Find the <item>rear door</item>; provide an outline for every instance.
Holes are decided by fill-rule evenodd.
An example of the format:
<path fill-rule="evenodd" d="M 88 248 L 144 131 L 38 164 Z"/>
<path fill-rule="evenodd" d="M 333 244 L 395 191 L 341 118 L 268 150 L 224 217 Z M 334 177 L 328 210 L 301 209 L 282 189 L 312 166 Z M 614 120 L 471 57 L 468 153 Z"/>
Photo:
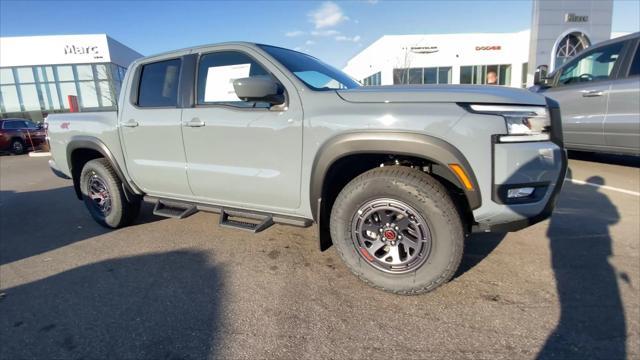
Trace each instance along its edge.
<path fill-rule="evenodd" d="M 302 152 L 302 106 L 294 86 L 277 68 L 259 53 L 251 48 L 209 51 L 200 55 L 197 69 L 195 107 L 184 109 L 182 119 L 185 151 L 187 159 L 189 180 L 193 193 L 202 201 L 243 208 L 279 212 L 286 212 L 300 206 L 300 179 Z M 286 89 L 287 105 L 270 108 L 267 103 L 241 101 L 235 94 L 232 83 L 233 79 L 251 76 L 271 76 Z"/>
<path fill-rule="evenodd" d="M 182 139 L 181 119 L 182 109 L 178 107 L 179 81 L 183 58 L 179 56 L 146 62 L 140 65 L 133 76 L 129 94 L 121 108 L 119 123 L 126 159 L 126 167 L 134 182 L 147 193 L 154 195 L 178 197 L 191 196 L 186 173 L 186 164 Z"/>
<path fill-rule="evenodd" d="M 572 60 L 561 69 L 554 82 L 554 87 L 543 93 L 560 103 L 562 119 L 564 140 L 567 147 L 586 150 L 602 148 L 606 145 L 604 135 L 604 122 L 607 110 L 607 103 L 613 76 L 617 67 L 624 43 L 615 43 L 607 46 L 586 51 Z"/>
<path fill-rule="evenodd" d="M 609 98 L 608 110 L 604 127 L 604 133 L 606 144 L 613 151 L 620 151 L 626 153 L 640 154 L 640 107 L 639 103 L 640 95 L 640 41 L 633 41 L 632 44 L 635 48 L 635 52 L 629 52 L 631 61 L 619 73 L 619 78 L 612 83 Z"/>

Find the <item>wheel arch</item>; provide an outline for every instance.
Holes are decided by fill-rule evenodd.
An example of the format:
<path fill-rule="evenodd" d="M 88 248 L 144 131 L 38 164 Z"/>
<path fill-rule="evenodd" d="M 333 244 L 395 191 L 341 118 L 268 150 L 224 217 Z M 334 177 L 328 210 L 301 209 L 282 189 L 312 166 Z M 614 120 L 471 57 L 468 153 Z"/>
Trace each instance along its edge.
<path fill-rule="evenodd" d="M 125 194 L 130 195 L 141 194 L 140 190 L 131 185 L 127 180 L 123 172 L 113 154 L 105 144 L 98 138 L 90 136 L 76 136 L 71 139 L 67 145 L 66 153 L 68 165 L 70 171 L 73 179 L 74 189 L 78 199 L 82 199 L 79 181 L 82 168 L 88 161 L 98 158 L 104 158 L 108 160 L 122 183 L 125 190 Z"/>
<path fill-rule="evenodd" d="M 313 163 L 311 174 L 309 192 L 311 209 L 313 218 L 318 224 L 320 245 L 321 251 L 331 246 L 331 240 L 328 227 L 331 203 L 322 200 L 327 192 L 327 183 L 332 181 L 326 177 L 331 174 L 333 168 L 343 159 L 355 156 L 385 155 L 404 156 L 423 160 L 428 163 L 438 165 L 445 179 L 449 181 L 463 192 L 469 211 L 481 206 L 481 198 L 478 181 L 467 159 L 459 150 L 449 143 L 441 139 L 429 135 L 407 132 L 377 131 L 358 131 L 338 135 L 325 142 L 319 149 Z M 449 166 L 449 164 L 457 164 L 463 169 L 473 186 L 472 190 L 466 189 L 462 182 Z"/>

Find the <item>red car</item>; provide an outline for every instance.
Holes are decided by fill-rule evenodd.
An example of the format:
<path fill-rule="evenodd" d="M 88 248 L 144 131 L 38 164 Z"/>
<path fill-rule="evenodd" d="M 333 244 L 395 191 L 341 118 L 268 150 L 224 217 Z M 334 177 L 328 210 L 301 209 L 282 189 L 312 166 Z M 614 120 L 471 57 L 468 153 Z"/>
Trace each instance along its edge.
<path fill-rule="evenodd" d="M 34 149 L 38 148 L 46 143 L 46 131 L 39 125 L 30 120 L 15 118 L 11 118 L 7 119 L 0 119 L 0 151 L 9 151 L 15 154 L 22 154 L 29 148 Z"/>

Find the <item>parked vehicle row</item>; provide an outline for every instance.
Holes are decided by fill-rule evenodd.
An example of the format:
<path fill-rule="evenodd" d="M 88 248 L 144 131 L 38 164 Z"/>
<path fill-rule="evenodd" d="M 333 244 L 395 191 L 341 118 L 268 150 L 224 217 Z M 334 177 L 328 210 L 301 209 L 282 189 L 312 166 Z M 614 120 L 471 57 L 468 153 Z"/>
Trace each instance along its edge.
<path fill-rule="evenodd" d="M 640 156 L 640 33 L 636 33 L 600 43 L 585 50 L 544 79 L 539 77 L 536 81 L 537 85 L 534 90 L 559 102 L 562 109 L 562 120 L 565 145 L 568 149 L 633 155 Z"/>
<path fill-rule="evenodd" d="M 30 149 L 37 149 L 46 143 L 46 131 L 39 125 L 29 120 L 14 118 L 10 118 L 6 119 L 0 119 L 0 151 L 5 152 L 10 152 L 16 154 L 21 154 Z"/>

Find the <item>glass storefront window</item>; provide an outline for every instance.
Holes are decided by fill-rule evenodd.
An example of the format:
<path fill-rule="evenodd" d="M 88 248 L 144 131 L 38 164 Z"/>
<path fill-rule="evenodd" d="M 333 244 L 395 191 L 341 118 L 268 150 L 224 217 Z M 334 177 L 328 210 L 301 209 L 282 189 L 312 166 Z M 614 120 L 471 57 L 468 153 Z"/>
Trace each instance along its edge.
<path fill-rule="evenodd" d="M 381 72 L 378 72 L 362 80 L 363 85 L 368 86 L 377 86 L 381 85 Z"/>
<path fill-rule="evenodd" d="M 117 101 L 111 91 L 111 88 L 108 81 L 101 81 L 100 80 L 99 85 L 101 96 L 102 106 L 104 107 L 108 107 L 115 106 Z"/>
<path fill-rule="evenodd" d="M 95 82 L 91 81 L 83 81 L 79 83 L 81 98 L 81 102 L 80 106 L 83 108 L 94 108 L 99 107 L 97 91 L 95 84 Z"/>
<path fill-rule="evenodd" d="M 59 81 L 73 81 L 75 80 L 72 67 L 70 66 L 57 66 L 58 80 Z"/>
<path fill-rule="evenodd" d="M 415 68 L 393 69 L 393 77 L 394 85 L 399 84 L 446 84 L 451 83 L 451 67 L 431 67 L 429 68 Z"/>
<path fill-rule="evenodd" d="M 511 81 L 511 65 L 503 64 L 499 65 L 486 65 L 466 66 L 462 66 L 460 72 L 460 84 L 479 84 L 502 85 L 510 85 Z"/>
<path fill-rule="evenodd" d="M 439 67 L 438 70 L 438 83 L 441 84 L 450 84 L 452 81 L 452 68 L 450 67 Z"/>
<path fill-rule="evenodd" d="M 438 80 L 438 69 L 436 68 L 425 68 L 424 71 L 424 79 L 423 83 L 426 84 L 437 84 Z"/>
<path fill-rule="evenodd" d="M 31 67 L 24 67 L 20 68 L 17 68 L 18 80 L 19 83 L 31 83 L 35 82 L 33 71 Z"/>
<path fill-rule="evenodd" d="M 76 65 L 76 73 L 77 71 L 78 80 L 93 80 L 93 73 L 92 66 L 90 65 Z"/>
<path fill-rule="evenodd" d="M 13 72 L 11 68 L 3 68 L 1 69 L 0 70 L 0 84 L 11 84 L 15 83 Z"/>
<path fill-rule="evenodd" d="M 26 84 L 24 85 L 20 85 L 20 92 L 22 99 L 22 104 L 25 111 L 39 110 L 41 108 L 35 84 Z"/>
<path fill-rule="evenodd" d="M 57 89 L 54 83 L 50 83 L 46 84 L 40 84 L 40 91 L 43 97 L 44 106 L 46 110 L 56 110 L 60 109 L 60 105 L 59 100 Z"/>
<path fill-rule="evenodd" d="M 103 64 L 97 64 L 96 66 L 95 64 L 97 78 L 101 80 L 107 80 L 108 78 L 108 73 L 107 66 Z"/>
<path fill-rule="evenodd" d="M 16 117 L 31 118 L 41 122 L 44 112 L 59 112 L 69 109 L 68 99 L 69 95 L 77 96 L 81 111 L 113 110 L 117 103 L 117 97 L 120 90 L 121 83 L 118 79 L 118 75 L 127 69 L 109 63 L 102 64 L 52 65 L 47 66 L 15 67 L 0 68 L 0 105 L 1 117 Z"/>
<path fill-rule="evenodd" d="M 410 68 L 409 71 L 409 84 L 422 84 L 423 76 L 422 72 L 423 68 Z"/>
<path fill-rule="evenodd" d="M 74 82 L 68 82 L 66 83 L 60 83 L 59 86 L 63 104 L 65 109 L 69 109 L 68 96 L 70 95 L 77 96 L 76 85 Z"/>
<path fill-rule="evenodd" d="M 3 107 L 5 112 L 17 112 L 21 111 L 20 102 L 18 96 L 17 90 L 15 85 L 2 85 L 0 88 L 0 92 L 2 99 Z"/>

